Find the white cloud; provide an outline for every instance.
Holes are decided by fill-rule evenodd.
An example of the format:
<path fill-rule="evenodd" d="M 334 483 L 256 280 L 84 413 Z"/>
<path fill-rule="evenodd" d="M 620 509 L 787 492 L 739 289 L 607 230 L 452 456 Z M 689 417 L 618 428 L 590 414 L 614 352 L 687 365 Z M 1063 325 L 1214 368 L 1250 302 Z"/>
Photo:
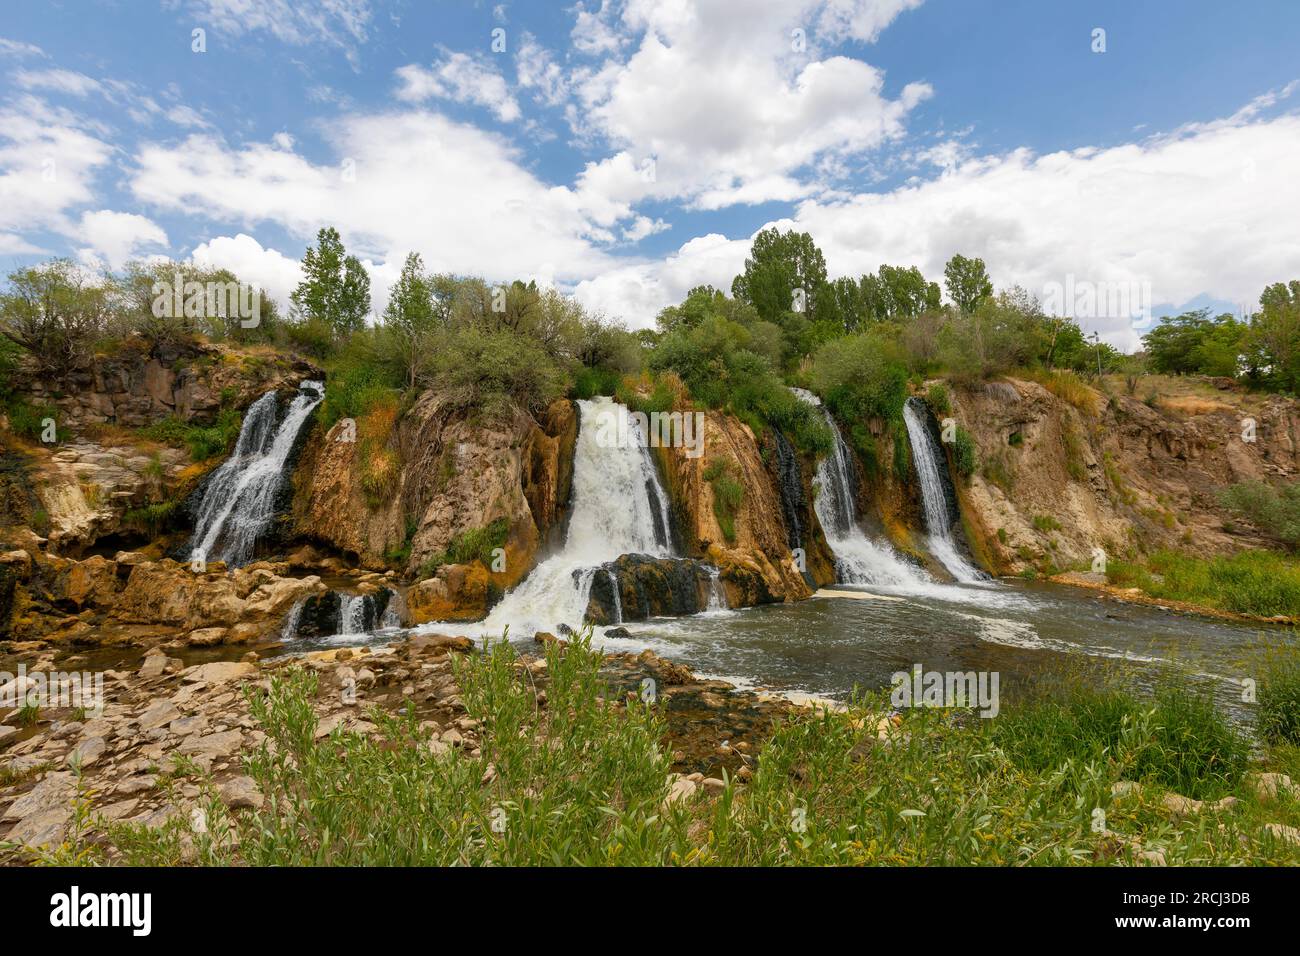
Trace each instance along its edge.
<path fill-rule="evenodd" d="M 1300 277 L 1300 191 L 1294 188 L 1296 143 L 1300 143 L 1300 114 L 1259 118 L 1259 109 L 1249 108 L 1226 120 L 1189 126 L 1174 133 L 1107 149 L 1087 148 L 1038 156 L 1027 150 L 974 159 L 957 158 L 938 178 L 882 193 L 861 193 L 838 201 L 805 201 L 793 217 L 773 224 L 809 232 L 823 250 L 832 276 L 874 272 L 881 263 L 918 266 L 931 278 L 941 282 L 944 262 L 955 252 L 984 258 L 997 285 L 1019 284 L 1041 297 L 1050 282 L 1149 283 L 1153 304 L 1182 304 L 1202 294 L 1231 302 L 1254 303 L 1267 283 Z M 713 236 L 691 241 L 663 262 L 631 265 L 579 284 L 579 297 L 641 325 L 649 324 L 658 309 L 679 299 L 691 286 L 705 281 L 726 289 L 742 264 L 750 242 Z M 1142 331 L 1124 317 L 1083 319 L 1082 324 L 1120 347 L 1136 348 Z"/>
<path fill-rule="evenodd" d="M 187 8 L 196 20 L 195 26 L 204 27 L 209 23 L 234 36 L 265 31 L 284 43 L 301 46 L 328 44 L 341 48 L 352 62 L 357 46 L 365 41 L 371 16 L 370 0 L 191 0 Z"/>
<path fill-rule="evenodd" d="M 79 249 L 79 255 L 83 262 L 101 262 L 114 269 L 120 268 L 129 259 L 136 258 L 141 247 L 150 246 L 165 246 L 169 243 L 165 231 L 150 219 L 141 215 L 107 210 L 83 213 L 75 237 L 89 244 Z"/>
<path fill-rule="evenodd" d="M 0 233 L 10 234 L 3 244 L 5 251 L 34 251 L 35 245 L 29 240 L 17 240 L 17 234 L 49 232 L 71 235 L 75 228 L 68 211 L 93 200 L 92 184 L 97 170 L 109 163 L 113 148 L 71 113 L 54 107 L 35 97 L 21 97 L 0 110 Z"/>
<path fill-rule="evenodd" d="M 48 56 L 43 49 L 36 45 L 20 41 L 11 40 L 0 36 L 0 56 L 13 56 L 19 58 L 31 56 L 44 58 Z"/>
<path fill-rule="evenodd" d="M 421 103 L 432 98 L 439 98 L 486 107 L 505 123 L 520 119 L 521 111 L 518 104 L 510 93 L 505 79 L 491 63 L 462 53 L 448 53 L 431 70 L 415 64 L 399 67 L 395 73 L 401 85 L 396 94 L 399 100 L 410 103 Z"/>
<path fill-rule="evenodd" d="M 337 226 L 352 252 L 379 263 L 400 265 L 408 250 L 420 252 L 430 269 L 505 278 L 552 275 L 566 283 L 595 274 L 609 265 L 609 259 L 594 243 L 600 232 L 572 190 L 545 184 L 521 166 L 516 148 L 502 138 L 432 113 L 409 111 L 400 113 L 344 116 L 329 126 L 335 154 L 352 160 L 352 166 L 314 164 L 283 140 L 277 145 L 254 143 L 235 149 L 212 135 L 195 134 L 178 144 L 149 143 L 141 149 L 128 186 L 139 201 L 164 209 L 236 224 L 250 231 L 262 222 L 280 225 L 306 245 L 323 225 Z"/>
<path fill-rule="evenodd" d="M 263 289 L 283 307 L 287 307 L 290 295 L 302 277 L 301 264 L 299 260 L 288 257 L 276 250 L 264 247 L 255 239 L 242 232 L 234 236 L 218 236 L 196 247 L 189 258 L 201 267 L 228 269 L 244 282 Z"/>
<path fill-rule="evenodd" d="M 15 71 L 14 78 L 20 87 L 31 90 L 39 89 L 83 97 L 93 92 L 102 92 L 103 88 L 99 81 L 78 72 L 62 69 L 51 69 L 38 71 L 21 70 Z"/>
<path fill-rule="evenodd" d="M 925 83 L 907 83 L 894 97 L 886 93 L 884 73 L 864 61 L 844 56 L 822 56 L 822 50 L 848 39 L 868 41 L 915 0 L 754 0 L 740 17 L 728 0 L 630 0 L 616 12 L 606 3 L 598 15 L 579 9 L 578 18 L 591 45 L 602 35 L 594 23 L 614 29 L 632 52 L 624 60 L 611 55 L 599 70 L 576 70 L 570 81 L 584 108 L 570 113 L 582 137 L 608 143 L 617 153 L 588 169 L 581 188 L 600 193 L 612 202 L 633 203 L 643 198 L 684 199 L 695 208 L 710 209 L 775 200 L 788 201 L 819 194 L 827 185 L 820 179 L 848 157 L 860 157 L 904 134 L 906 115 L 933 92 Z M 655 179 L 629 178 L 617 171 L 638 167 L 652 156 L 656 167 Z M 601 40 L 598 45 L 611 53 L 623 47 Z"/>

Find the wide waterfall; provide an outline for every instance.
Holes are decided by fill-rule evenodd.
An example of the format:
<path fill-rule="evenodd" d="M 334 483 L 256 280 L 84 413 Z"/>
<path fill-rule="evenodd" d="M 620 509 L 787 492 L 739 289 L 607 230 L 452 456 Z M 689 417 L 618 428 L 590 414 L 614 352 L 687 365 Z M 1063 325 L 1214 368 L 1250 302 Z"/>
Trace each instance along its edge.
<path fill-rule="evenodd" d="M 224 561 L 230 567 L 242 566 L 252 559 L 257 538 L 265 531 L 274 515 L 275 497 L 286 479 L 285 466 L 299 433 L 312 411 L 323 399 L 323 388 L 320 382 L 304 381 L 281 419 L 277 394 L 272 390 L 248 407 L 234 452 L 213 473 L 205 488 L 190 545 L 191 558 L 205 561 Z"/>
<path fill-rule="evenodd" d="M 606 398 L 578 401 L 580 421 L 575 450 L 571 515 L 564 547 L 535 568 L 522 584 L 507 594 L 476 629 L 498 638 L 507 625 L 516 637 L 529 637 L 537 631 L 555 631 L 560 624 L 581 627 L 590 597 L 592 581 L 600 566 L 625 554 L 639 553 L 659 557 L 672 556 L 671 515 L 666 495 L 636 421 L 630 418 L 625 407 Z M 628 436 L 628 441 L 609 441 L 610 436 Z"/>
<path fill-rule="evenodd" d="M 835 439 L 833 452 L 825 456 L 818 465 L 814 509 L 835 559 L 838 580 L 844 583 L 910 587 L 926 583 L 927 577 L 924 572 L 902 561 L 889 546 L 875 543 L 861 530 L 856 518 L 856 500 L 852 453 L 845 442 L 833 417 L 813 393 L 795 387 L 794 392 L 800 399 L 821 409 Z"/>
<path fill-rule="evenodd" d="M 919 399 L 913 397 L 908 400 L 904 408 L 904 418 L 910 441 L 913 459 L 921 487 L 922 501 L 929 538 L 930 551 L 960 583 L 974 583 L 987 580 L 987 576 L 970 564 L 959 552 L 953 533 L 956 516 L 955 506 L 940 468 L 945 460 L 944 453 L 928 424 L 928 412 Z"/>

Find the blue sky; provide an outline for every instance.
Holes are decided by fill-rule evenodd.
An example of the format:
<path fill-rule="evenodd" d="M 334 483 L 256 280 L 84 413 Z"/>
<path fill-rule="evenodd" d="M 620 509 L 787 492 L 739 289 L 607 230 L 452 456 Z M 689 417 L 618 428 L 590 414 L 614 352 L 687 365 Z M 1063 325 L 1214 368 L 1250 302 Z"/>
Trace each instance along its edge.
<path fill-rule="evenodd" d="M 1028 0 L 588 0 L 579 4 L 250 0 L 82 0 L 9 6 L 0 22 L 0 261 L 8 268 L 56 254 L 114 268 L 130 257 L 165 255 L 229 267 L 285 297 L 303 250 L 320 225 L 335 225 L 372 271 L 377 309 L 410 248 L 435 269 L 553 282 L 591 306 L 637 327 L 700 281 L 727 286 L 756 230 L 773 223 L 812 232 L 835 275 L 873 271 L 882 262 L 918 265 L 935 279 L 953 251 L 984 256 L 998 284 L 1020 283 L 1040 297 L 1055 284 L 1128 285 L 1146 290 L 1156 314 L 1192 302 L 1236 309 L 1255 300 L 1263 283 L 1300 277 L 1300 121 L 1293 89 L 1300 76 L 1300 6 L 1292 2 L 1032 2 Z M 1086 313 L 1079 319 L 1122 347 L 1137 344 L 1134 316 Z M 1094 29 L 1105 30 L 1105 52 L 1094 52 Z"/>

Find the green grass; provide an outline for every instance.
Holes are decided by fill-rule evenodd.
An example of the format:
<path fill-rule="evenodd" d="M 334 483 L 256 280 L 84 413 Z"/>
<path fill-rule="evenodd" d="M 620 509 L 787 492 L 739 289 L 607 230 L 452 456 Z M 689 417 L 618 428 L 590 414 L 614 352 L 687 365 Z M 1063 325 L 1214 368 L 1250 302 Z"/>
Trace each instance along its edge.
<path fill-rule="evenodd" d="M 1258 683 L 1258 725 L 1260 735 L 1268 741 L 1300 745 L 1300 654 L 1293 650 L 1287 651 L 1279 648 L 1270 653 L 1265 660 L 1263 673 Z"/>
<path fill-rule="evenodd" d="M 432 577 L 442 565 L 469 563 L 476 560 L 491 568 L 493 560 L 493 550 L 503 548 L 509 536 L 509 521 L 504 518 L 499 518 L 482 527 L 469 529 L 453 537 L 446 549 L 433 555 L 422 564 L 420 573 L 422 578 Z"/>
<path fill-rule="evenodd" d="M 201 462 L 226 454 L 233 446 L 238 438 L 242 423 L 242 415 L 236 408 L 223 408 L 212 425 L 203 425 L 185 421 L 177 417 L 172 416 L 140 429 L 141 434 L 148 439 L 172 446 L 186 448 L 194 461 Z"/>
<path fill-rule="evenodd" d="M 1123 587 L 1137 587 L 1154 597 L 1184 601 L 1231 612 L 1264 616 L 1300 617 L 1300 559 L 1266 551 L 1244 551 L 1233 555 L 1203 558 L 1168 550 L 1152 553 L 1145 566 L 1116 559 L 1108 563 L 1107 572 L 1108 582 Z"/>
<path fill-rule="evenodd" d="M 1041 533 L 1047 533 L 1053 531 L 1060 530 L 1061 526 L 1059 522 L 1053 517 L 1049 515 L 1035 515 L 1032 520 L 1033 527 Z"/>
<path fill-rule="evenodd" d="M 1173 691 L 1147 702 L 1119 690 L 1067 691 L 1064 698 L 1031 699 L 987 721 L 968 711 L 911 708 L 883 741 L 874 729 L 887 695 L 860 699 L 844 713 L 803 711 L 780 723 L 756 757 L 748 784 L 729 781 L 716 797 L 665 805 L 670 781 L 662 701 L 611 706 L 589 638 L 581 636 L 566 648 L 548 646 L 544 706 L 533 675 L 520 669 L 507 642 L 453 664 L 470 718 L 477 720 L 480 755 L 429 752 L 414 717 L 371 712 L 380 734 L 370 739 L 340 730 L 314 741 L 316 676 L 295 668 L 272 676 L 269 691 L 248 687 L 253 717 L 268 739 L 243 759 L 267 802 L 263 809 L 232 815 L 209 796 L 206 833 L 191 834 L 185 814 L 156 831 L 128 825 L 110 825 L 107 836 L 126 864 L 275 865 L 1078 865 L 1136 862 L 1135 849 L 1160 850 L 1171 865 L 1297 864 L 1300 850 L 1267 837 L 1265 822 L 1300 823 L 1300 806 L 1260 803 L 1240 777 L 1245 744 L 1193 694 L 1181 703 Z M 1165 787 L 1175 785 L 1187 796 L 1234 793 L 1237 806 L 1178 820 L 1160 806 Z M 103 863 L 103 847 L 75 836 L 46 861 Z M 1283 747 L 1268 756 L 1270 768 L 1300 774 L 1299 750 Z M 1112 785 L 1122 778 L 1147 782 L 1133 798 L 1112 798 Z M 1124 842 L 1095 828 L 1098 812 Z"/>
<path fill-rule="evenodd" d="M 735 542 L 735 519 L 744 494 L 744 488 L 731 474 L 727 462 L 719 458 L 705 469 L 703 476 L 712 486 L 713 496 L 713 511 L 722 532 L 728 543 Z"/>

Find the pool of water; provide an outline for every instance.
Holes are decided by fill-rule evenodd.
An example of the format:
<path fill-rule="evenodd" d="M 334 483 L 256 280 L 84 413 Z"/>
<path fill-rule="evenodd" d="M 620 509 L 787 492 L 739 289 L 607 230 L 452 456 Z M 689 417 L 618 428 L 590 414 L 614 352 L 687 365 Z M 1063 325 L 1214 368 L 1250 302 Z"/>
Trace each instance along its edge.
<path fill-rule="evenodd" d="M 1144 687 L 1154 685 L 1163 669 L 1174 668 L 1210 689 L 1226 708 L 1243 714 L 1242 684 L 1263 647 L 1297 641 L 1291 629 L 1252 626 L 1117 601 L 1083 589 L 1040 583 L 998 583 L 985 586 L 933 586 L 917 592 L 839 585 L 807 601 L 624 625 L 631 637 L 596 639 L 606 649 L 638 651 L 647 648 L 689 664 L 699 672 L 785 692 L 847 698 L 855 687 L 873 689 L 890 685 L 891 675 L 919 664 L 927 671 L 998 671 L 1004 692 L 1051 673 L 1118 670 Z"/>

